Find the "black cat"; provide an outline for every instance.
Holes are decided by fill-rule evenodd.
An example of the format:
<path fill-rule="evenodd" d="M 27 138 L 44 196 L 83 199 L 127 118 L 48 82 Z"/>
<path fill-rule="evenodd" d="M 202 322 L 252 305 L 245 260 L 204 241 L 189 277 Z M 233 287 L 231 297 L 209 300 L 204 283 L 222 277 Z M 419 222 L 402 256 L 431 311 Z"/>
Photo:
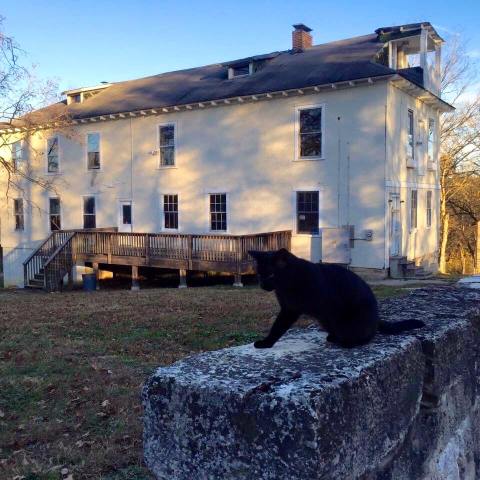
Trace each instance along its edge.
<path fill-rule="evenodd" d="M 271 348 L 303 313 L 315 317 L 328 333 L 327 340 L 340 346 L 349 348 L 365 344 L 373 338 L 377 331 L 386 334 L 395 334 L 405 331 L 423 327 L 424 323 L 417 320 L 409 320 L 392 323 L 380 320 L 376 298 L 367 283 L 351 271 L 341 266 L 330 264 L 315 264 L 297 257 L 284 249 L 272 252 L 248 251 L 257 262 L 257 270 L 261 288 L 267 291 L 275 291 L 281 309 L 267 337 L 254 343 L 255 348 Z"/>

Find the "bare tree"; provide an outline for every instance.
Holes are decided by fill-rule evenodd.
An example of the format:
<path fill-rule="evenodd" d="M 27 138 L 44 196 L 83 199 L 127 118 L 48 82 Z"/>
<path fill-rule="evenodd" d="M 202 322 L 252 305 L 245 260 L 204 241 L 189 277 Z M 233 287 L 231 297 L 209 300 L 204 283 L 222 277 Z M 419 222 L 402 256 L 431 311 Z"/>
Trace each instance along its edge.
<path fill-rule="evenodd" d="M 0 178 L 4 195 L 9 196 L 9 191 L 24 192 L 26 187 L 33 183 L 44 189 L 52 189 L 52 179 L 35 173 L 23 159 L 23 153 L 30 147 L 29 142 L 32 134 L 47 123 L 51 125 L 65 125 L 66 116 L 64 104 L 58 101 L 57 88 L 56 83 L 50 80 L 44 81 L 35 76 L 35 67 L 26 67 L 26 54 L 15 41 L 13 37 L 7 35 L 3 30 L 4 18 L 0 16 L 0 128 L 2 132 L 0 136 Z M 17 142 L 21 139 L 23 148 L 15 151 Z M 53 107 L 42 109 L 42 106 L 54 103 Z"/>
<path fill-rule="evenodd" d="M 459 38 L 455 36 L 446 52 L 442 73 L 442 96 L 456 107 L 456 111 L 443 115 L 440 132 L 440 182 L 441 192 L 440 215 L 441 230 L 440 235 L 439 268 L 441 272 L 446 273 L 447 269 L 447 250 L 451 228 L 451 215 L 459 212 L 458 207 L 459 199 L 464 198 L 461 202 L 465 209 L 469 199 L 463 195 L 472 178 L 480 175 L 480 92 L 473 91 L 479 76 L 476 64 L 469 58 Z"/>

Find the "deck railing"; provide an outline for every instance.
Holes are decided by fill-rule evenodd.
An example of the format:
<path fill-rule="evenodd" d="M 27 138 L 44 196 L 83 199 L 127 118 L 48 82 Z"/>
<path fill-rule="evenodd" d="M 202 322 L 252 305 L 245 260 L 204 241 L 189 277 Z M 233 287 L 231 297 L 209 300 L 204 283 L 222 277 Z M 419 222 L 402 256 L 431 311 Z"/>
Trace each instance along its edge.
<path fill-rule="evenodd" d="M 56 282 L 60 282 L 63 277 L 75 263 L 77 257 L 87 261 L 98 261 L 98 257 L 103 259 L 101 263 L 120 263 L 119 258 L 129 257 L 127 264 L 158 266 L 158 260 L 168 260 L 173 268 L 181 268 L 194 269 L 196 264 L 208 269 L 210 263 L 214 270 L 219 268 L 237 273 L 253 268 L 253 260 L 248 254 L 248 250 L 276 250 L 291 247 L 291 231 L 283 231 L 245 235 L 189 234 L 159 233 L 127 233 L 117 232 L 112 229 L 97 230 L 73 230 L 53 232 L 24 263 L 25 286 L 38 274 L 43 275 L 46 289 L 50 290 Z"/>
<path fill-rule="evenodd" d="M 253 261 L 248 254 L 248 250 L 275 250 L 283 247 L 290 249 L 291 231 L 284 231 L 247 235 L 215 235 L 177 234 L 163 233 L 159 234 L 135 233 L 89 232 L 77 231 L 73 242 L 75 254 L 86 255 L 103 255 L 154 258 L 163 258 L 175 260 L 197 260 L 215 262 L 248 262 Z"/>

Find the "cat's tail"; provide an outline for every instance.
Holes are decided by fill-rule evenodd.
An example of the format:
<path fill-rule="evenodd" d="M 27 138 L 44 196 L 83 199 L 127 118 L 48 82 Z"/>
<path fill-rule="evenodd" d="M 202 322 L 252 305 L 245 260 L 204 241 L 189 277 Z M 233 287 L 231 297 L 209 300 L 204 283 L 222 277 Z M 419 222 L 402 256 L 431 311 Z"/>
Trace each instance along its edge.
<path fill-rule="evenodd" d="M 393 322 L 380 321 L 378 329 L 379 333 L 388 334 L 398 334 L 407 331 L 424 327 L 425 323 L 419 320 L 403 320 L 405 321 Z"/>

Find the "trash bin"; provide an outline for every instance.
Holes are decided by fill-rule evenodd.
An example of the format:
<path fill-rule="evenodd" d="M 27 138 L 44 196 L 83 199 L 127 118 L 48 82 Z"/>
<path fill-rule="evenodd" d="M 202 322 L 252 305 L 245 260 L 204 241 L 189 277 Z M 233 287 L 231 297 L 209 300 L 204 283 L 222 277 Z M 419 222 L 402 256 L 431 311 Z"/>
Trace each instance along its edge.
<path fill-rule="evenodd" d="M 95 273 L 91 273 L 87 274 L 82 274 L 83 290 L 88 291 L 96 291 L 97 282 L 96 275 Z"/>

